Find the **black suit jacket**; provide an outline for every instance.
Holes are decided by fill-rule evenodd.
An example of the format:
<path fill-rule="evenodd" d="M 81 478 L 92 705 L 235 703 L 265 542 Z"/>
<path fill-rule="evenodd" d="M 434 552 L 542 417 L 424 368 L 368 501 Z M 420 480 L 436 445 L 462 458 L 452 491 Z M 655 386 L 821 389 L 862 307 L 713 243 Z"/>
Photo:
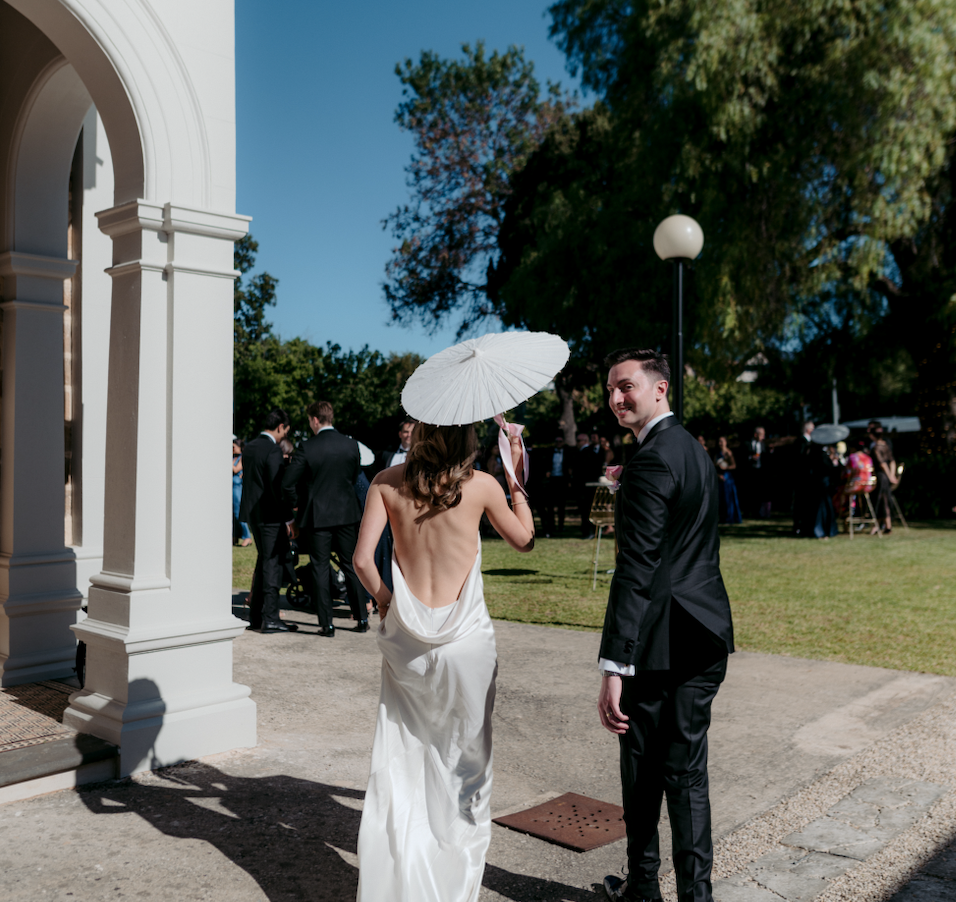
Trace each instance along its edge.
<path fill-rule="evenodd" d="M 291 506 L 282 502 L 282 484 L 283 456 L 280 448 L 268 435 L 261 434 L 245 445 L 242 455 L 243 477 L 239 519 L 244 522 L 285 523 L 292 519 Z"/>
<path fill-rule="evenodd" d="M 297 522 L 302 528 L 329 528 L 358 522 L 363 515 L 354 488 L 360 469 L 360 455 L 357 441 L 327 428 L 311 437 L 296 450 L 283 478 L 283 496 L 287 504 L 298 507 Z"/>
<path fill-rule="evenodd" d="M 619 551 L 611 586 L 599 657 L 625 664 L 634 664 L 637 670 L 670 670 L 672 607 L 675 602 L 707 631 L 716 648 L 733 652 L 733 632 L 729 602 L 719 568 L 718 499 L 717 471 L 705 450 L 672 416 L 657 423 L 625 467 L 617 497 L 615 525 Z M 680 650 L 681 636 L 674 636 L 674 647 Z"/>

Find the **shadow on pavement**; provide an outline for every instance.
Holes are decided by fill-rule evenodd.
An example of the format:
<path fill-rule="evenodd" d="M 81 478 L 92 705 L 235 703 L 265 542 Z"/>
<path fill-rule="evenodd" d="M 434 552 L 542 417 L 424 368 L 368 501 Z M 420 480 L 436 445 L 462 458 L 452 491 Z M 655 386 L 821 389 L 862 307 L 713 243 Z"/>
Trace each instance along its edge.
<path fill-rule="evenodd" d="M 953 902 L 956 898 L 956 835 L 951 835 L 942 845 L 942 849 L 928 863 L 918 870 L 900 890 L 892 896 L 889 902 Z"/>
<path fill-rule="evenodd" d="M 122 781 L 78 789 L 78 796 L 90 811 L 103 816 L 134 812 L 167 837 L 205 841 L 254 879 L 270 902 L 320 902 L 355 899 L 359 874 L 354 862 L 364 792 L 288 776 L 238 777 L 201 762 L 191 762 L 155 771 L 142 782 Z M 513 902 L 587 902 L 595 897 L 590 893 L 552 881 L 516 874 L 488 865 L 483 885 Z"/>

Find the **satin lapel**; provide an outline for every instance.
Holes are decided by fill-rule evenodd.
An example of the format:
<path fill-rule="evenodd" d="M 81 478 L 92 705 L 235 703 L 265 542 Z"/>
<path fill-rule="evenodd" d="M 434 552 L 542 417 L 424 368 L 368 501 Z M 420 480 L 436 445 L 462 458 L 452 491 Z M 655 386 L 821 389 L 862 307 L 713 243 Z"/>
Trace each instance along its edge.
<path fill-rule="evenodd" d="M 644 449 L 661 433 L 668 429 L 679 425 L 675 416 L 670 416 L 660 421 L 652 427 L 641 446 L 640 450 Z"/>

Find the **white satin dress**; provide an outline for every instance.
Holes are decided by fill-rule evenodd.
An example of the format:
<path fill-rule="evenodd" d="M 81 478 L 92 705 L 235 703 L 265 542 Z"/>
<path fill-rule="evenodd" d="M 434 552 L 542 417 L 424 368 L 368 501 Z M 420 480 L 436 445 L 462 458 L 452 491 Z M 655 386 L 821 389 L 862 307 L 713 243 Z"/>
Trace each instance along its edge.
<path fill-rule="evenodd" d="M 490 797 L 492 782 L 492 724 L 497 659 L 493 626 L 484 601 L 480 545 L 475 562 L 456 603 L 431 610 L 411 594 L 393 554 L 393 598 L 377 637 L 383 656 L 382 685 L 369 779 L 358 839 L 359 902 L 477 902 L 491 830 Z"/>

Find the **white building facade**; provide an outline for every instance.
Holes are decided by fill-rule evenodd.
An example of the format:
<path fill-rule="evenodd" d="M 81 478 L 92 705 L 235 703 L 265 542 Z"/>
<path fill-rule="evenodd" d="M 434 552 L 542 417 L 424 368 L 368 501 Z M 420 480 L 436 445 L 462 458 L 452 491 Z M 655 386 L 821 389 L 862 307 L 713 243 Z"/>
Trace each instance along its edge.
<path fill-rule="evenodd" d="M 87 685 L 71 697 L 65 723 L 119 745 L 122 774 L 256 743 L 255 708 L 247 688 L 232 680 L 232 642 L 246 625 L 231 614 L 231 529 L 231 476 L 224 464 L 232 426 L 233 241 L 245 234 L 249 218 L 235 215 L 234 18 L 232 0 L 0 0 L 0 310 L 2 314 L 0 429 L 0 681 L 6 686 L 71 675 L 77 637 L 87 644 Z"/>

